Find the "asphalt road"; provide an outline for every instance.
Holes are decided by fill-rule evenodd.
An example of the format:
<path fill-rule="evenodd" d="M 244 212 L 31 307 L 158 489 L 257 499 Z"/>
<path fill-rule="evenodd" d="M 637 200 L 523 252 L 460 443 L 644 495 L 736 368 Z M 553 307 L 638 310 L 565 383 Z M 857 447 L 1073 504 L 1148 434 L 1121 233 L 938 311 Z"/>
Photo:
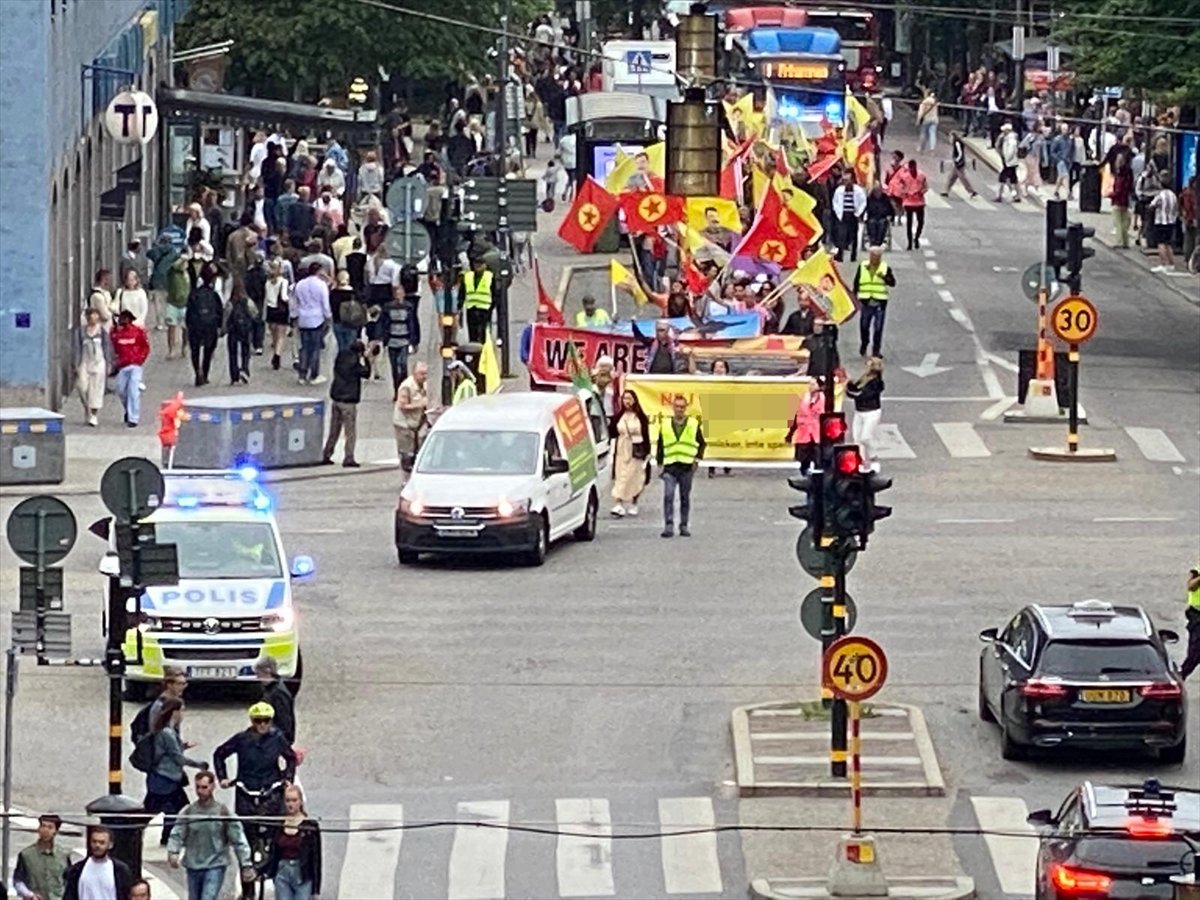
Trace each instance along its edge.
<path fill-rule="evenodd" d="M 543 569 L 439 564 L 399 569 L 391 541 L 397 474 L 389 471 L 279 485 L 277 510 L 289 552 L 314 555 L 318 576 L 298 589 L 307 673 L 298 711 L 310 810 L 335 831 L 353 819 L 405 823 L 485 818 L 552 827 L 590 819 L 602 832 L 606 815 L 616 835 L 652 832 L 664 824 L 738 821 L 727 726 L 731 706 L 817 692 L 818 647 L 798 627 L 797 603 L 813 585 L 792 556 L 797 527 L 785 508 L 796 500 L 778 472 L 698 480 L 692 539 L 660 540 L 656 481 L 638 520 L 603 521 L 595 544 L 556 546 Z M 1034 307 L 1019 292 L 1014 271 L 1037 259 L 1042 239 L 1041 212 L 976 208 L 952 197 L 949 208 L 930 208 L 926 252 L 892 252 L 898 278 L 885 338 L 889 474 L 894 515 L 883 523 L 848 581 L 860 613 L 858 631 L 881 642 L 892 660 L 886 699 L 923 706 L 951 792 L 950 824 L 974 826 L 981 816 L 1014 817 L 986 798 L 1011 797 L 1031 809 L 1054 803 L 1082 779 L 1139 779 L 1151 774 L 1182 784 L 1200 780 L 1200 739 L 1191 710 L 1192 749 L 1184 766 L 1167 769 L 1143 758 L 1076 755 L 1024 763 L 1001 761 L 996 730 L 974 717 L 978 630 L 1003 623 L 1022 604 L 1098 597 L 1143 604 L 1163 627 L 1182 629 L 1183 577 L 1200 552 L 1200 310 L 1158 283 L 1138 284 L 1118 257 L 1100 248 L 1085 270 L 1085 291 L 1101 309 L 1100 334 L 1084 351 L 1081 393 L 1092 423 L 1083 430 L 1083 445 L 1115 447 L 1114 465 L 1035 463 L 1026 448 L 1065 441 L 1064 427 L 1003 424 L 997 417 L 1003 397 L 1015 394 L 1015 349 L 1033 345 Z M 689 842 L 634 839 L 576 846 L 544 835 L 445 826 L 327 842 L 327 877 L 348 898 L 391 887 L 397 897 L 493 896 L 538 897 L 604 891 L 607 870 L 614 896 L 744 896 L 751 870 L 733 833 Z M 15 799 L 25 809 L 77 810 L 104 790 L 105 683 L 97 670 L 24 667 L 17 696 Z M 65 567 L 79 655 L 100 656 L 98 543 L 85 535 Z M 986 898 L 1020 893 L 1021 850 L 961 837 L 958 860 Z M 191 699 L 185 731 L 203 754 L 244 724 L 245 698 L 208 693 Z M 575 255 L 553 236 L 554 219 L 537 238 L 544 279 L 551 286 Z M 1161 429 L 1183 461 L 1151 461 L 1124 428 Z M 0 559 L 4 609 L 13 607 L 16 562 L 5 546 Z M 922 378 L 905 371 L 930 353 L 948 370 Z M 98 497 L 71 501 L 82 524 L 101 513 Z M 515 320 L 533 313 L 532 290 L 515 298 Z M 853 362 L 854 336 L 845 336 L 842 356 Z"/>

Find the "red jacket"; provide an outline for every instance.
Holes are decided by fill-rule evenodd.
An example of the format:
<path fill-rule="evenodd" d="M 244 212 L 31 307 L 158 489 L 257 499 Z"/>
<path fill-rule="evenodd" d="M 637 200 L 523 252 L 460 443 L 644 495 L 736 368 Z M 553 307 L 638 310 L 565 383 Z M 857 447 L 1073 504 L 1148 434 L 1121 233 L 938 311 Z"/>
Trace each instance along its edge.
<path fill-rule="evenodd" d="M 115 326 L 110 335 L 114 357 L 114 366 L 117 370 L 133 365 L 142 366 L 150 354 L 150 348 L 145 330 L 134 323 L 127 326 Z"/>

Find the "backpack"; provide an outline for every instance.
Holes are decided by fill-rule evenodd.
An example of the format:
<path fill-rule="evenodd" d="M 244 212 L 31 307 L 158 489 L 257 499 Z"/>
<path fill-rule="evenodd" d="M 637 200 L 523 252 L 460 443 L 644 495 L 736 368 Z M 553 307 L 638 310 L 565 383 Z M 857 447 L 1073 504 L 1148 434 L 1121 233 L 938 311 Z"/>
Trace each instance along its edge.
<path fill-rule="evenodd" d="M 241 336 L 249 334 L 251 330 L 253 321 L 246 302 L 242 301 L 235 301 L 230 304 L 228 323 L 228 331 L 233 334 Z"/>
<path fill-rule="evenodd" d="M 366 323 L 366 313 L 362 303 L 355 299 L 342 301 L 339 307 L 339 317 L 341 324 L 357 330 L 362 328 Z"/>
<path fill-rule="evenodd" d="M 143 707 L 135 716 L 130 725 L 131 739 L 136 746 L 143 738 L 151 733 L 152 725 L 150 720 L 150 716 L 154 703 L 152 702 Z"/>
<path fill-rule="evenodd" d="M 136 743 L 134 749 L 129 757 L 130 764 L 137 770 L 148 774 L 153 768 L 158 756 L 157 749 L 157 733 L 151 732 L 142 736 Z"/>
<path fill-rule="evenodd" d="M 222 312 L 220 299 L 213 287 L 202 285 L 192 291 L 189 301 L 190 310 L 193 318 L 193 326 L 217 331 L 221 323 Z"/>

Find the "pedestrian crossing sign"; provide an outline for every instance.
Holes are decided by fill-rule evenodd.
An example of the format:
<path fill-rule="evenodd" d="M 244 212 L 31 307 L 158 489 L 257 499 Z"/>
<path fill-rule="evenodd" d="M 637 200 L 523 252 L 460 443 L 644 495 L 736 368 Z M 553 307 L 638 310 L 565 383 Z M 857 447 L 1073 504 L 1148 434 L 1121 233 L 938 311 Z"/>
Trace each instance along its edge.
<path fill-rule="evenodd" d="M 629 75 L 647 75 L 652 73 L 652 53 L 647 50 L 626 51 L 626 64 Z"/>

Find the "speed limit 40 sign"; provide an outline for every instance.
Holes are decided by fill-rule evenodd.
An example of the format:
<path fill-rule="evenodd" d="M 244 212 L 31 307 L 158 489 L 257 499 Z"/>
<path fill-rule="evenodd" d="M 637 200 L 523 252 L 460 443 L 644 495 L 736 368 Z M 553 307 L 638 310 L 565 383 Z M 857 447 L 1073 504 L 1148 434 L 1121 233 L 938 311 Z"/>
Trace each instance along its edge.
<path fill-rule="evenodd" d="M 885 683 L 888 669 L 886 655 L 880 646 L 870 639 L 858 636 L 845 636 L 834 642 L 824 653 L 822 669 L 823 683 L 835 696 L 848 701 L 861 701 L 874 696 Z"/>
<path fill-rule="evenodd" d="M 1084 296 L 1073 295 L 1065 298 L 1055 305 L 1051 314 L 1051 328 L 1060 339 L 1069 344 L 1079 344 L 1088 341 L 1095 333 L 1098 323 L 1098 313 L 1094 304 Z"/>

